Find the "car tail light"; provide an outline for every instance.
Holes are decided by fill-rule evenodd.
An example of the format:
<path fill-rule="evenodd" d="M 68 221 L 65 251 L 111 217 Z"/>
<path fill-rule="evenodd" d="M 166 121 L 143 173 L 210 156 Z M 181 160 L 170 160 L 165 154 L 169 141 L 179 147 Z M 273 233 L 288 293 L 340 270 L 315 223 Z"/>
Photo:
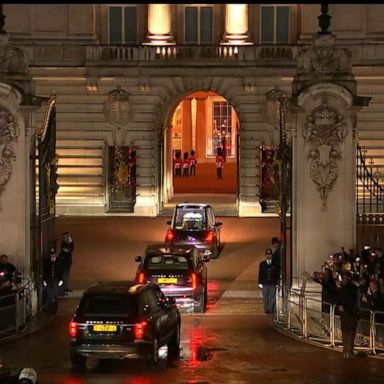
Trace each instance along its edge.
<path fill-rule="evenodd" d="M 143 284 L 145 280 L 145 276 L 143 272 L 142 272 L 138 274 L 138 282 L 139 284 Z"/>
<path fill-rule="evenodd" d="M 75 338 L 77 333 L 78 327 L 78 326 L 76 322 L 72 321 L 69 324 L 69 333 L 70 337 L 74 338 L 74 336 Z"/>
<path fill-rule="evenodd" d="M 135 323 L 134 330 L 135 339 L 142 339 L 144 334 L 145 326 L 148 324 L 146 323 L 148 322 L 144 321 L 136 324 Z"/>
<path fill-rule="evenodd" d="M 205 242 L 209 244 L 212 244 L 214 239 L 214 233 L 213 231 L 209 231 L 206 235 L 205 238 Z"/>
<path fill-rule="evenodd" d="M 192 289 L 195 290 L 197 287 L 197 278 L 196 273 L 192 272 L 190 278 L 190 284 Z"/>
<path fill-rule="evenodd" d="M 168 242 L 172 242 L 174 240 L 175 236 L 174 230 L 170 229 L 168 229 L 166 234 L 166 238 L 165 241 Z"/>

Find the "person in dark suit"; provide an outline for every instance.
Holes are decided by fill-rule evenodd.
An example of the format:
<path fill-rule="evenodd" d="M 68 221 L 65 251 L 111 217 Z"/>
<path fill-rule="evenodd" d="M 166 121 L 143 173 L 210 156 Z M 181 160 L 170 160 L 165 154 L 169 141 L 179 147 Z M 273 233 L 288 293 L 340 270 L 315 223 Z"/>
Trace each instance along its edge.
<path fill-rule="evenodd" d="M 61 250 L 59 254 L 59 259 L 61 263 L 63 270 L 63 280 L 62 293 L 65 295 L 72 291 L 69 288 L 69 279 L 70 271 L 72 264 L 72 256 L 74 249 L 74 242 L 72 237 L 69 232 L 63 233 L 63 238 L 61 244 Z"/>
<path fill-rule="evenodd" d="M 265 255 L 266 259 L 264 261 L 260 262 L 259 269 L 258 283 L 260 288 L 262 289 L 264 309 L 265 314 L 273 313 L 275 308 L 275 303 L 276 287 L 278 283 L 278 269 L 276 265 L 272 263 L 272 252 L 271 248 L 266 248 Z"/>
<path fill-rule="evenodd" d="M 342 285 L 338 294 L 338 308 L 340 312 L 343 349 L 343 357 L 347 358 L 351 358 L 355 357 L 353 353 L 355 336 L 356 334 L 359 317 L 360 299 L 360 295 L 359 288 L 353 280 L 351 271 L 345 271 L 342 276 Z"/>

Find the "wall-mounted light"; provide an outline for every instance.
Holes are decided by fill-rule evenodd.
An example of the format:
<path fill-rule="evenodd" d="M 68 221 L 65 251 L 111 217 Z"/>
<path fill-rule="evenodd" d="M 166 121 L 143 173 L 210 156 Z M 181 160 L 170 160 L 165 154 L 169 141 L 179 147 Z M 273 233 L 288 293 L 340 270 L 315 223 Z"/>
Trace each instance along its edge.
<path fill-rule="evenodd" d="M 147 92 L 151 90 L 151 87 L 149 82 L 147 81 L 140 81 L 138 87 L 139 91 L 143 92 Z"/>
<path fill-rule="evenodd" d="M 87 92 L 96 92 L 98 91 L 97 78 L 88 78 L 87 81 L 86 88 Z"/>
<path fill-rule="evenodd" d="M 86 87 L 87 91 L 90 92 L 96 92 L 98 91 L 98 87 L 97 84 L 87 84 Z"/>
<path fill-rule="evenodd" d="M 251 83 L 251 82 L 247 82 L 249 83 L 245 84 L 244 89 L 246 92 L 253 92 L 255 91 L 255 87 L 254 84 Z"/>

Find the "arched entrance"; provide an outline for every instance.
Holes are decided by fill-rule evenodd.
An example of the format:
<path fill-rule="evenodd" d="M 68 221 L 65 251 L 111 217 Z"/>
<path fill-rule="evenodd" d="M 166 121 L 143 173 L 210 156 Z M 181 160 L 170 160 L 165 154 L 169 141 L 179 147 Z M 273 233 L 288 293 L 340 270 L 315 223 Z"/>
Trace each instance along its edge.
<path fill-rule="evenodd" d="M 183 201 L 200 201 L 223 207 L 225 205 L 237 211 L 238 195 L 238 143 L 239 121 L 236 111 L 224 97 L 212 91 L 197 91 L 188 94 L 172 109 L 168 117 L 168 127 L 164 132 L 163 165 L 164 173 L 163 181 L 164 203 Z M 175 171 L 175 159 L 180 156 L 182 160 L 191 158 L 192 150 L 197 163 L 195 175 L 192 171 L 192 167 L 185 171 L 181 170 L 181 177 Z M 216 166 L 216 157 L 220 150 L 224 159 L 224 165 L 221 178 L 217 177 Z"/>

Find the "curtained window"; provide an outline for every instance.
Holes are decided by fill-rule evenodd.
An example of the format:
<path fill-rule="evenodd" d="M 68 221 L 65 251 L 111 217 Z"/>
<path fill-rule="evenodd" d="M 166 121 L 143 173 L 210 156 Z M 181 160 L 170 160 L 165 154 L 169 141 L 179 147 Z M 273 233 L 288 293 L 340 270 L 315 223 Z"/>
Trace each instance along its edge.
<path fill-rule="evenodd" d="M 126 45 L 137 45 L 137 6 L 129 5 L 125 5 L 119 6 L 109 6 L 109 43 L 119 45 L 121 44 Z"/>
<path fill-rule="evenodd" d="M 213 45 L 213 6 L 185 6 L 185 10 L 184 14 L 185 18 L 184 26 L 185 26 L 184 34 L 184 38 L 185 44 L 192 44 Z"/>
<path fill-rule="evenodd" d="M 260 42 L 263 44 L 287 44 L 289 41 L 289 6 L 277 5 L 262 5 L 260 15 Z"/>

